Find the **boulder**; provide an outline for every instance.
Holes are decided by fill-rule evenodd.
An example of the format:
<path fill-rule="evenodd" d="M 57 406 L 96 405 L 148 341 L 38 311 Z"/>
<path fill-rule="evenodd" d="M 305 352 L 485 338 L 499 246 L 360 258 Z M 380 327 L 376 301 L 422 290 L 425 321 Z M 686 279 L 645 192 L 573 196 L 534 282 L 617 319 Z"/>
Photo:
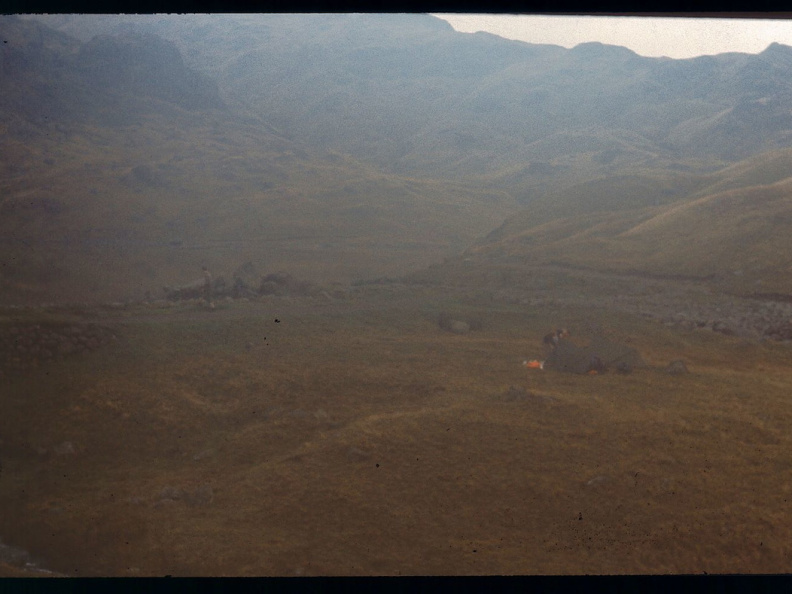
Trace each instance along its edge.
<path fill-rule="evenodd" d="M 269 274 L 262 278 L 257 292 L 261 295 L 292 296 L 309 296 L 314 294 L 319 290 L 316 286 L 307 281 L 302 281 L 285 272 L 278 272 Z"/>
<path fill-rule="evenodd" d="M 586 486 L 591 487 L 595 487 L 609 483 L 613 480 L 609 475 L 599 475 L 587 481 L 586 482 Z"/>
<path fill-rule="evenodd" d="M 180 500 L 184 495 L 184 491 L 179 488 L 171 486 L 165 486 L 160 492 L 158 498 L 161 500 Z"/>
<path fill-rule="evenodd" d="M 355 447 L 352 447 L 347 451 L 346 456 L 347 460 L 351 462 L 362 462 L 367 460 L 371 457 L 370 453 L 362 450 Z"/>
<path fill-rule="evenodd" d="M 60 456 L 73 454 L 75 453 L 75 449 L 71 441 L 65 441 L 53 447 L 53 451 Z"/>
<path fill-rule="evenodd" d="M 582 374 L 593 372 L 602 373 L 609 369 L 614 369 L 620 373 L 630 373 L 634 368 L 647 367 L 645 363 L 636 349 L 597 335 L 588 346 L 582 347 L 576 345 L 568 339 L 562 339 L 544 363 L 545 369 L 553 369 L 564 372 Z"/>
<path fill-rule="evenodd" d="M 456 334 L 467 334 L 470 330 L 470 325 L 466 322 L 458 320 L 453 320 L 450 325 L 450 331 Z"/>
<path fill-rule="evenodd" d="M 213 488 L 208 484 L 204 484 L 191 491 L 186 491 L 184 494 L 184 501 L 189 506 L 202 506 L 211 504 L 213 502 L 214 496 Z"/>
<path fill-rule="evenodd" d="M 792 340 L 792 322 L 786 320 L 786 322 L 768 327 L 764 332 L 764 335 L 769 338 L 776 340 Z"/>
<path fill-rule="evenodd" d="M 628 362 L 621 361 L 615 365 L 615 373 L 622 375 L 626 375 L 632 373 L 634 367 Z"/>
<path fill-rule="evenodd" d="M 674 360 L 666 367 L 665 372 L 671 375 L 678 375 L 687 374 L 688 372 L 687 366 L 683 360 Z"/>
<path fill-rule="evenodd" d="M 479 320 L 471 321 L 456 318 L 445 312 L 442 312 L 438 318 L 438 326 L 444 330 L 457 334 L 466 334 L 472 330 L 477 329 L 481 329 L 481 324 Z"/>

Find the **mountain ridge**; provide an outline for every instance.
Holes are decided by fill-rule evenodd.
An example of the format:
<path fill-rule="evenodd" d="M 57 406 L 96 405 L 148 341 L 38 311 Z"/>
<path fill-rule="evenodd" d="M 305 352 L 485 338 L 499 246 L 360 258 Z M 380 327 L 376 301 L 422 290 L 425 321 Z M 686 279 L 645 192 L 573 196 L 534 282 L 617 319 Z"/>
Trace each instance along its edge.
<path fill-rule="evenodd" d="M 760 149 L 758 136 L 750 133 L 757 119 L 747 110 L 733 112 L 728 121 L 707 121 L 721 112 L 756 98 L 752 83 L 744 83 L 746 97 L 729 99 L 745 62 L 785 53 L 777 47 L 761 58 L 743 53 L 679 60 L 641 57 L 623 48 L 584 44 L 573 50 L 507 40 L 493 35 L 458 33 L 440 19 L 427 15 L 410 15 L 410 19 L 390 19 L 385 15 L 292 15 L 252 16 L 225 21 L 208 18 L 121 19 L 107 22 L 105 28 L 144 26 L 158 31 L 198 57 L 207 72 L 216 72 L 227 95 L 268 116 L 271 125 L 309 143 L 351 154 L 391 171 L 427 177 L 437 170 L 452 176 L 494 175 L 521 162 L 523 146 L 574 124 L 579 130 L 599 126 L 640 134 L 653 144 L 661 161 L 671 161 L 675 152 L 709 159 L 713 165 L 741 159 Z M 471 152 L 465 144 L 445 141 L 441 152 L 423 139 L 439 135 L 438 122 L 445 122 L 453 137 L 476 136 L 480 145 Z M 245 42 L 226 52 L 215 42 L 232 32 Z M 777 127 L 762 139 L 786 147 L 792 140 Z M 724 147 L 723 136 L 736 130 L 746 135 L 745 144 Z M 774 76 L 769 83 L 787 93 L 791 84 Z M 765 106 L 762 118 L 783 110 L 783 104 Z M 668 133 L 699 120 L 691 134 Z M 579 158 L 573 166 L 594 173 L 592 164 Z M 61 18 L 61 28 L 79 29 L 77 24 Z M 355 122 L 355 132 L 337 122 Z M 627 60 L 605 59 L 615 53 Z M 208 32 L 202 39 L 195 35 L 195 30 Z M 472 121 L 491 133 L 482 134 Z M 605 53 L 596 60 L 586 56 Z"/>

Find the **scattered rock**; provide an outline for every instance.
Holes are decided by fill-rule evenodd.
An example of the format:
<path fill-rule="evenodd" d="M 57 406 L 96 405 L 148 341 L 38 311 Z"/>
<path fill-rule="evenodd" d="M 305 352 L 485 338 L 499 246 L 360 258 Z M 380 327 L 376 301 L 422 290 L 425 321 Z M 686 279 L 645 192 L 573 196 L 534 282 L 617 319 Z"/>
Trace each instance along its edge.
<path fill-rule="evenodd" d="M 450 331 L 456 334 L 467 334 L 470 330 L 470 325 L 466 322 L 457 320 L 451 321 Z"/>
<path fill-rule="evenodd" d="M 466 321 L 451 316 L 450 314 L 444 312 L 439 315 L 438 324 L 441 329 L 460 335 L 466 334 L 473 330 L 480 330 L 482 325 L 479 320 Z"/>
<path fill-rule="evenodd" d="M 679 375 L 686 374 L 689 372 L 685 363 L 683 360 L 674 360 L 666 367 L 665 372 L 671 375 Z"/>
<path fill-rule="evenodd" d="M 615 372 L 618 374 L 624 375 L 632 373 L 633 368 L 632 364 L 626 361 L 621 361 L 623 362 L 618 362 L 615 366 Z"/>
<path fill-rule="evenodd" d="M 258 290 L 258 295 L 293 296 L 309 296 L 317 293 L 320 289 L 315 285 L 307 281 L 302 281 L 285 272 L 279 272 L 266 275 L 261 280 Z"/>
<path fill-rule="evenodd" d="M 712 325 L 712 330 L 719 333 L 730 336 L 735 334 L 734 330 L 725 322 L 721 321 L 715 321 Z"/>
<path fill-rule="evenodd" d="M 205 484 L 200 486 L 193 490 L 184 492 L 184 500 L 187 505 L 192 506 L 202 506 L 211 504 L 213 502 L 214 496 L 213 488 L 209 485 Z"/>
<path fill-rule="evenodd" d="M 581 374 L 599 374 L 604 373 L 610 368 L 615 368 L 621 364 L 623 370 L 646 367 L 646 364 L 636 349 L 626 344 L 610 340 L 602 335 L 595 335 L 588 346 L 578 346 L 569 339 L 560 340 L 544 363 L 544 368 L 563 372 Z"/>
<path fill-rule="evenodd" d="M 70 455 L 76 453 L 73 445 L 71 441 L 66 441 L 54 446 L 53 451 L 58 455 Z"/>
<path fill-rule="evenodd" d="M 184 495 L 184 491 L 179 488 L 171 486 L 165 486 L 160 492 L 158 497 L 160 501 L 164 501 L 168 500 L 175 501 L 181 500 Z"/>
<path fill-rule="evenodd" d="M 792 321 L 788 321 L 771 326 L 765 330 L 764 335 L 766 337 L 775 340 L 792 340 Z"/>
<path fill-rule="evenodd" d="M 211 457 L 215 454 L 215 450 L 211 449 L 206 449 L 194 455 L 193 458 L 194 461 L 199 461 Z"/>
<path fill-rule="evenodd" d="M 348 461 L 355 462 L 360 462 L 365 461 L 369 459 L 371 455 L 367 452 L 359 449 L 355 447 L 351 447 L 347 452 L 346 456 Z"/>
<path fill-rule="evenodd" d="M 613 479 L 607 475 L 599 475 L 587 481 L 586 484 L 587 486 L 592 487 L 598 486 L 609 482 Z"/>
<path fill-rule="evenodd" d="M 0 368 L 5 376 L 11 369 L 22 371 L 37 367 L 43 363 L 89 351 L 93 351 L 118 339 L 108 329 L 94 324 L 66 324 L 53 322 L 44 324 L 16 324 L 8 326 L 0 325 Z"/>

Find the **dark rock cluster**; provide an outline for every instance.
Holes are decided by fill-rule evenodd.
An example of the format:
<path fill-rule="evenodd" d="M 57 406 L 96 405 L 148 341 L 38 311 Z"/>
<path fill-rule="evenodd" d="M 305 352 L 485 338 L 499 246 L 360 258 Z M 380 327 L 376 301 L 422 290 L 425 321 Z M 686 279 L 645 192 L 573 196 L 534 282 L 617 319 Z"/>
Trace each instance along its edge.
<path fill-rule="evenodd" d="M 286 272 L 277 272 L 262 276 L 258 282 L 253 279 L 252 275 L 243 275 L 235 273 L 232 283 L 228 283 L 222 275 L 213 280 L 210 293 L 213 299 L 221 299 L 226 298 L 237 299 L 246 298 L 251 299 L 259 296 L 345 298 L 346 292 L 337 288 L 333 289 L 320 286 L 309 281 L 301 280 Z M 173 302 L 180 301 L 200 300 L 207 297 L 207 289 L 202 278 L 184 285 L 175 287 L 163 287 L 166 299 Z"/>
<path fill-rule="evenodd" d="M 443 311 L 438 317 L 438 326 L 442 329 L 455 334 L 466 334 L 472 331 L 477 331 L 482 329 L 482 324 L 480 320 L 476 319 L 463 319 Z"/>
<path fill-rule="evenodd" d="M 579 346 L 567 338 L 560 340 L 543 364 L 546 369 L 553 369 L 564 372 L 582 374 L 601 374 L 611 370 L 619 374 L 624 375 L 631 373 L 635 368 L 641 368 L 647 366 L 637 350 L 629 345 L 610 340 L 602 336 L 595 336 L 587 346 Z"/>
<path fill-rule="evenodd" d="M 786 321 L 767 328 L 764 333 L 765 337 L 775 340 L 784 341 L 792 340 L 792 321 Z"/>
<path fill-rule="evenodd" d="M 670 375 L 683 375 L 689 373 L 686 363 L 682 360 L 674 360 L 665 368 L 665 372 Z"/>
<path fill-rule="evenodd" d="M 22 371 L 50 361 L 57 360 L 96 350 L 116 339 L 115 335 L 108 329 L 94 324 L 36 324 L 15 323 L 0 326 L 0 376 L 16 371 Z"/>
<path fill-rule="evenodd" d="M 278 272 L 266 275 L 261 280 L 258 290 L 258 294 L 262 295 L 291 296 L 305 296 L 315 294 L 318 288 L 310 282 L 299 280 L 287 273 L 283 272 Z"/>
<path fill-rule="evenodd" d="M 707 330 L 730 336 L 739 336 L 782 341 L 792 339 L 792 304 L 781 301 L 771 301 L 723 296 L 715 296 L 708 307 L 703 305 L 680 307 L 674 312 L 662 313 L 656 309 L 650 317 L 659 317 L 666 325 L 686 330 Z M 668 304 L 665 309 L 670 309 L 674 304 Z"/>

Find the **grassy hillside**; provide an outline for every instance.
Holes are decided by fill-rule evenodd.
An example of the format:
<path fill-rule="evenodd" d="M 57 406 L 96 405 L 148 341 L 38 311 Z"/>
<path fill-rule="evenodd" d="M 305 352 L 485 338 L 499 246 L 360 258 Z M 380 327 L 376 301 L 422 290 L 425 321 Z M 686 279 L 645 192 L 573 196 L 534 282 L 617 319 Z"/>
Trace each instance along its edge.
<path fill-rule="evenodd" d="M 742 293 L 790 293 L 792 289 L 788 274 L 791 266 L 790 222 L 792 218 L 792 182 L 787 176 L 792 157 L 788 149 L 768 153 L 708 174 L 646 172 L 629 176 L 608 177 L 545 196 L 520 213 L 509 218 L 506 223 L 468 251 L 467 256 L 475 259 L 543 264 L 552 263 L 593 269 L 667 276 L 685 276 L 712 280 L 721 288 Z"/>
<path fill-rule="evenodd" d="M 2 62 L 12 81 L 4 153 L 5 256 L 2 281 L 12 299 L 32 298 L 57 281 L 59 298 L 134 297 L 191 279 L 202 263 L 227 275 L 248 260 L 259 269 L 284 268 L 322 282 L 402 274 L 451 256 L 494 229 L 470 252 L 616 270 L 724 278 L 776 288 L 786 267 L 777 242 L 757 245 L 758 257 L 730 256 L 754 240 L 739 233 L 741 215 L 709 232 L 705 214 L 691 211 L 684 215 L 696 231 L 677 241 L 674 223 L 648 234 L 627 232 L 681 202 L 783 180 L 790 153 L 786 148 L 734 163 L 736 155 L 761 149 L 756 134 L 764 135 L 765 147 L 784 143 L 786 124 L 779 107 L 787 88 L 783 74 L 791 65 L 789 48 L 774 46 L 757 56 L 729 55 L 684 61 L 645 60 L 626 50 L 590 43 L 571 50 L 504 41 L 492 36 L 457 34 L 440 20 L 418 15 L 270 15 L 253 17 L 51 17 L 42 20 L 60 29 L 60 34 L 31 20 L 3 20 L 16 33 Z M 518 202 L 530 207 L 496 229 Z M 35 110 L 52 116 L 36 117 L 22 108 L 26 96 Z M 153 87 L 143 85 L 140 73 L 151 71 Z M 50 71 L 57 72 L 59 90 L 48 83 Z M 24 70 L 32 66 L 38 81 L 34 86 Z M 97 269 L 111 271 L 97 281 Z"/>
<path fill-rule="evenodd" d="M 226 107 L 212 81 L 186 67 L 174 45 L 145 33 L 98 37 L 86 45 L 31 21 L 5 17 L 1 22 L 7 40 L 0 63 L 5 71 L 2 124 L 6 132 L 0 143 L 0 231 L 3 247 L 0 257 L 0 292 L 5 302 L 138 299 L 146 294 L 159 295 L 164 285 L 178 285 L 199 277 L 202 264 L 226 278 L 247 261 L 260 273 L 283 269 L 314 281 L 329 282 L 402 274 L 459 252 L 478 236 L 496 227 L 513 208 L 514 200 L 503 192 L 465 187 L 453 181 L 426 181 L 382 172 L 351 157 L 310 148 L 278 133 L 260 117 Z"/>
<path fill-rule="evenodd" d="M 253 125 L 223 116 L 197 115 L 171 108 L 171 118 L 149 117 L 141 125 L 119 128 L 76 126 L 36 143 L 7 141 L 2 148 L 6 173 L 2 182 L 2 290 L 7 299 L 112 300 L 141 297 L 147 290 L 157 294 L 162 287 L 194 280 L 203 264 L 226 276 L 249 260 L 261 271 L 283 268 L 310 279 L 325 282 L 400 274 L 456 253 L 500 222 L 513 207 L 507 196 L 471 190 L 449 182 L 427 182 L 383 174 L 344 156 L 326 156 L 304 150 Z"/>

